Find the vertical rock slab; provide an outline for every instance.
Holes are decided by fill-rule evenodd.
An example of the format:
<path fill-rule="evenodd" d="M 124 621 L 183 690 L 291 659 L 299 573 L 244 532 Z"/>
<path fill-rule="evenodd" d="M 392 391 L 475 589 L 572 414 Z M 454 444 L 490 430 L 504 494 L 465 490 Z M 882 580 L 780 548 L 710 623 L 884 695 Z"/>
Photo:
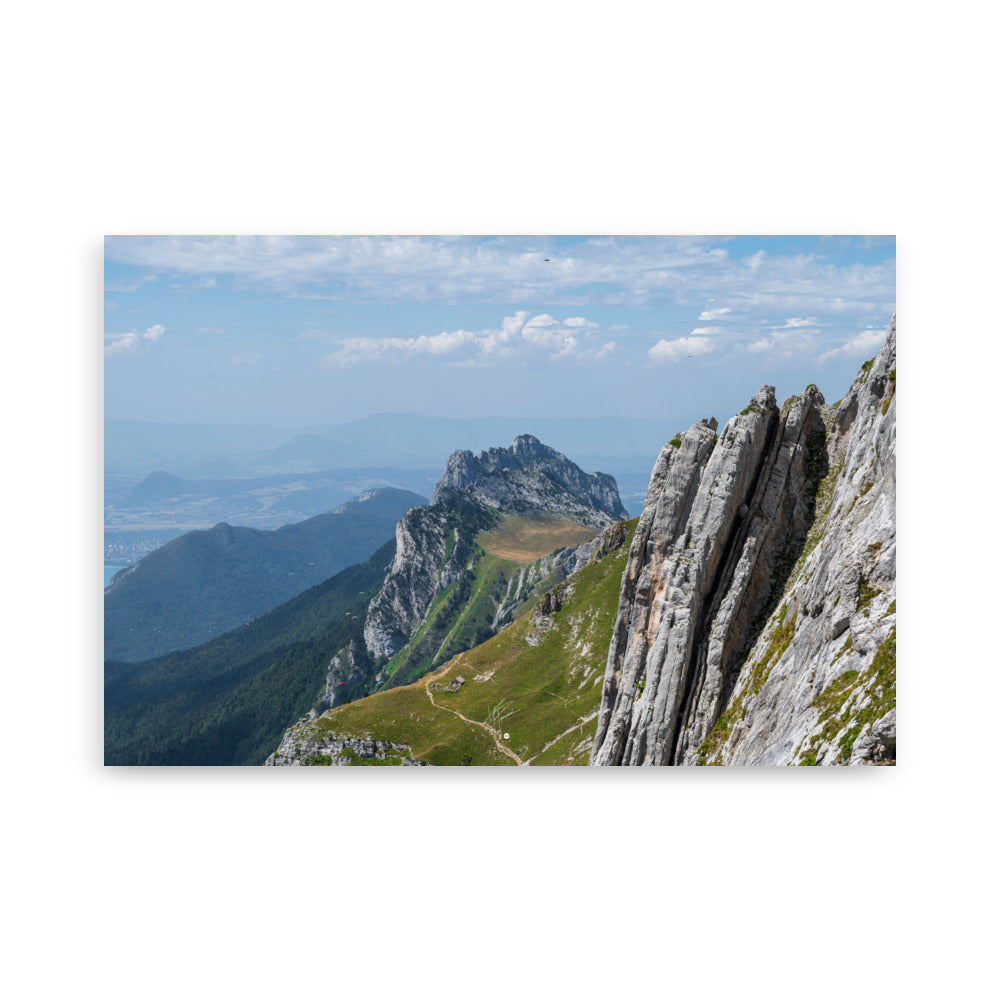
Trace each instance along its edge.
<path fill-rule="evenodd" d="M 895 701 L 896 553 L 895 505 L 896 323 L 893 315 L 881 352 L 863 367 L 830 421 L 829 474 L 821 487 L 816 518 L 803 554 L 788 580 L 779 606 L 747 657 L 729 705 L 700 750 L 698 762 L 745 765 L 894 763 L 896 751 Z"/>
<path fill-rule="evenodd" d="M 796 544 L 801 548 L 812 512 L 811 497 L 818 470 L 825 465 L 825 431 L 821 414 L 824 399 L 815 387 L 788 401 L 779 413 L 772 387 L 764 386 L 743 412 L 730 420 L 717 440 L 709 425 L 698 423 L 680 437 L 679 446 L 667 445 L 657 462 L 626 570 L 618 619 L 609 657 L 598 730 L 591 764 L 657 765 L 687 762 L 717 718 L 734 684 L 740 661 L 791 565 Z"/>
<path fill-rule="evenodd" d="M 865 365 L 835 411 L 813 385 L 777 410 L 772 388 L 764 386 L 742 413 L 730 420 L 716 442 L 709 424 L 697 424 L 664 448 L 657 462 L 627 564 L 605 678 L 591 765 L 883 763 L 895 757 L 895 316 L 880 354 Z"/>

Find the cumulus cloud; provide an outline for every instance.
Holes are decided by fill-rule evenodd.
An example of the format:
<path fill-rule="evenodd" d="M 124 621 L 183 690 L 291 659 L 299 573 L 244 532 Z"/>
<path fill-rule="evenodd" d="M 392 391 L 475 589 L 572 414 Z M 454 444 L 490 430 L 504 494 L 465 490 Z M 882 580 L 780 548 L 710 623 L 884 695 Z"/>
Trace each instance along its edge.
<path fill-rule="evenodd" d="M 784 325 L 772 327 L 772 329 L 797 329 L 801 328 L 814 327 L 818 326 L 817 320 L 812 317 L 807 318 L 795 317 L 787 319 Z"/>
<path fill-rule="evenodd" d="M 106 335 L 108 342 L 105 346 L 105 355 L 109 356 L 137 354 L 144 342 L 155 342 L 166 332 L 166 328 L 161 324 L 155 324 L 143 332 L 133 330 L 123 334 Z"/>
<path fill-rule="evenodd" d="M 704 310 L 697 318 L 702 321 L 715 321 L 728 314 L 732 311 L 730 307 L 722 307 L 718 308 Z"/>
<path fill-rule="evenodd" d="M 719 333 L 722 329 L 719 327 L 704 327 L 700 328 L 695 328 L 691 333 L 692 336 L 710 336 Z"/>
<path fill-rule="evenodd" d="M 823 363 L 837 356 L 860 356 L 881 348 L 885 333 L 884 329 L 880 327 L 869 327 L 857 335 L 838 347 L 824 352 L 819 356 L 818 361 Z"/>
<path fill-rule="evenodd" d="M 713 344 L 711 340 L 696 336 L 691 336 L 671 340 L 661 339 L 652 347 L 648 350 L 647 355 L 651 362 L 658 364 L 675 361 L 687 356 L 695 356 L 713 351 Z"/>
<path fill-rule="evenodd" d="M 326 365 L 345 367 L 379 361 L 399 361 L 421 357 L 448 357 L 449 365 L 462 367 L 528 359 L 544 353 L 552 360 L 588 360 L 606 356 L 613 347 L 614 341 L 597 348 L 586 342 L 599 325 L 579 316 L 560 321 L 546 312 L 531 316 L 528 311 L 518 311 L 512 316 L 504 316 L 499 327 L 476 331 L 458 330 L 407 338 L 397 337 L 356 337 L 338 341 L 337 349 L 323 360 Z"/>
<path fill-rule="evenodd" d="M 759 353 L 773 350 L 775 346 L 775 341 L 768 339 L 761 339 L 747 345 L 746 350 L 751 353 Z"/>

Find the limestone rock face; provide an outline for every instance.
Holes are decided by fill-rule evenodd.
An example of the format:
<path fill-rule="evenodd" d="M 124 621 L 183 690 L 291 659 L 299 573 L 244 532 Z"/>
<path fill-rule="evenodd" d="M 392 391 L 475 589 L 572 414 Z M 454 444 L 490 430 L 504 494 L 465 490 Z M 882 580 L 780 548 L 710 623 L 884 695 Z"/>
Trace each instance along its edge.
<path fill-rule="evenodd" d="M 364 638 L 367 649 L 374 656 L 391 656 L 403 646 L 437 593 L 457 580 L 470 554 L 468 541 L 444 505 L 411 509 L 397 525 L 395 558 L 381 590 L 369 605 L 364 628 Z M 449 538 L 452 542 L 452 552 L 448 552 Z M 459 545 L 460 535 L 466 543 Z"/>
<path fill-rule="evenodd" d="M 444 501 L 450 494 L 469 492 L 490 505 L 498 507 L 509 513 L 556 512 L 597 528 L 603 528 L 628 516 L 620 500 L 615 479 L 603 473 L 586 474 L 564 456 L 526 433 L 515 439 L 511 448 L 491 448 L 475 457 L 471 451 L 457 451 L 448 460 L 444 473 L 433 491 L 432 506 Z"/>
<path fill-rule="evenodd" d="M 772 388 L 765 386 L 717 437 L 710 422 L 696 424 L 661 451 L 630 552 L 610 651 L 591 763 L 598 765 L 856 763 L 895 759 L 894 677 L 895 567 L 895 317 L 881 352 L 860 374 L 835 411 L 813 385 L 778 409 Z"/>

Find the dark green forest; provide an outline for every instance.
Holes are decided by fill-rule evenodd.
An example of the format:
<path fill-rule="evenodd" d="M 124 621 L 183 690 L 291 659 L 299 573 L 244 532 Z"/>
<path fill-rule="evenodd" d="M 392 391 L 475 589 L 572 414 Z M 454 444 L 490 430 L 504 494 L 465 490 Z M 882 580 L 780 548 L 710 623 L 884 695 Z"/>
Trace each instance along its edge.
<path fill-rule="evenodd" d="M 105 763 L 115 765 L 259 765 L 276 748 L 286 727 L 310 711 L 322 689 L 328 663 L 335 653 L 350 643 L 363 650 L 360 638 L 366 605 L 380 586 L 396 549 L 394 539 L 384 545 L 366 562 L 349 568 L 305 592 L 270 613 L 198 647 L 137 664 L 111 661 L 105 663 Z"/>

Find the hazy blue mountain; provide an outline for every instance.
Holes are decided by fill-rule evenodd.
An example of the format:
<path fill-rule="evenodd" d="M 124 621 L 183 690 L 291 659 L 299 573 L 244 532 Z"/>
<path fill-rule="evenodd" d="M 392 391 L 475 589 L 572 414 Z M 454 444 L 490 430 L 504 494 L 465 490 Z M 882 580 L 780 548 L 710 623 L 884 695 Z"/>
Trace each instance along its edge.
<path fill-rule="evenodd" d="M 261 615 L 351 565 L 362 561 L 394 535 L 396 523 L 410 507 L 427 503 L 423 497 L 408 491 L 385 489 L 369 493 L 327 513 L 268 532 L 221 523 L 208 530 L 190 532 L 166 544 L 115 576 L 105 592 L 105 658 L 135 662 L 197 645 Z"/>
<path fill-rule="evenodd" d="M 276 447 L 256 452 L 246 460 L 257 467 L 285 471 L 382 464 L 400 467 L 441 464 L 456 450 L 483 451 L 500 440 L 509 440 L 526 433 L 546 441 L 555 449 L 570 456 L 588 471 L 613 471 L 591 467 L 593 460 L 618 462 L 648 458 L 650 469 L 664 441 L 676 430 L 671 419 L 593 418 L 488 418 L 466 419 L 425 417 L 408 414 L 382 413 L 330 428 L 327 432 L 301 434 Z"/>
<path fill-rule="evenodd" d="M 387 487 L 415 491 L 430 490 L 436 480 L 438 468 L 404 470 L 388 468 L 330 470 L 314 473 L 299 473 L 249 478 L 184 478 L 162 471 L 155 471 L 130 487 L 106 482 L 106 502 L 129 515 L 140 512 L 179 514 L 189 507 L 186 517 L 196 517 L 208 507 L 226 512 L 226 516 L 218 519 L 240 524 L 244 518 L 258 521 L 265 517 L 272 521 L 284 517 L 286 521 L 266 525 L 276 527 L 293 519 L 324 512 L 368 490 Z"/>
<path fill-rule="evenodd" d="M 177 467 L 200 462 L 219 465 L 231 460 L 232 456 L 259 449 L 274 447 L 311 428 L 263 425 L 237 426 L 194 423 L 183 424 L 133 420 L 105 420 L 104 425 L 105 472 L 127 472 L 142 473 L 165 467 L 178 472 Z M 202 470 L 201 475 L 225 475 L 224 467 L 219 467 L 215 474 Z M 235 471 L 238 466 L 224 466 Z"/>

